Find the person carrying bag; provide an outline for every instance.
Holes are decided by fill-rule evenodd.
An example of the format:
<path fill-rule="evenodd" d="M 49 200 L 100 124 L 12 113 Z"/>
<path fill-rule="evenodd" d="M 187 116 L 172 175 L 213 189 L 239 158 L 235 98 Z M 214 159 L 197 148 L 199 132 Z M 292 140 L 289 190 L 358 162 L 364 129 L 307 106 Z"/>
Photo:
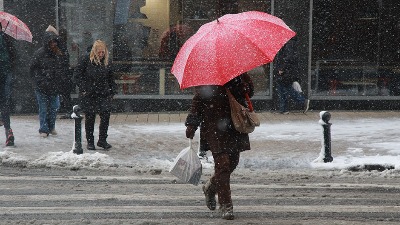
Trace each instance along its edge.
<path fill-rule="evenodd" d="M 211 210 L 215 210 L 217 202 L 216 197 L 216 193 L 218 197 L 219 208 L 223 219 L 231 220 L 234 219 L 232 198 L 231 199 L 230 178 L 232 173 L 236 168 L 239 162 L 240 152 L 250 150 L 250 143 L 248 133 L 242 133 L 236 130 L 231 118 L 231 110 L 227 90 L 231 93 L 240 104 L 248 107 L 244 96 L 247 94 L 251 97 L 254 93 L 253 86 L 249 74 L 244 73 L 222 86 L 218 85 L 204 85 L 195 87 L 195 94 L 192 101 L 191 109 L 185 122 L 186 127 L 186 137 L 192 140 L 198 127 L 200 127 L 200 138 L 207 143 L 214 159 L 214 173 L 208 181 L 203 186 L 203 190 L 206 206 Z"/>

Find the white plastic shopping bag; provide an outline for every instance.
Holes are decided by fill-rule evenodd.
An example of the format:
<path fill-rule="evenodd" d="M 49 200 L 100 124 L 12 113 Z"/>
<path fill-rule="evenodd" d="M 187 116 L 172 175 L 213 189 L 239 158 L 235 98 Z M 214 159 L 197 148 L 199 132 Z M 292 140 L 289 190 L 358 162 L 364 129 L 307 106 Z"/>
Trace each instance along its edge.
<path fill-rule="evenodd" d="M 189 147 L 188 147 L 184 149 L 179 153 L 169 171 L 170 173 L 174 175 L 181 180 L 186 183 L 189 183 L 197 186 L 199 184 L 202 172 L 202 165 L 200 160 L 192 146 L 192 139 L 189 139 Z"/>

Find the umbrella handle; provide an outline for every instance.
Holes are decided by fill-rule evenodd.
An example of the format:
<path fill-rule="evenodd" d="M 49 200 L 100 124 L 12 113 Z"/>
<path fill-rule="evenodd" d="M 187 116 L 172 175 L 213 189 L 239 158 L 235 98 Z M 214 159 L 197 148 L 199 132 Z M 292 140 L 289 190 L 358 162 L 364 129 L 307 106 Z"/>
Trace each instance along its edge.
<path fill-rule="evenodd" d="M 246 93 L 245 92 L 245 97 L 248 104 L 249 110 L 250 112 L 254 111 L 254 109 L 252 103 L 248 94 Z"/>

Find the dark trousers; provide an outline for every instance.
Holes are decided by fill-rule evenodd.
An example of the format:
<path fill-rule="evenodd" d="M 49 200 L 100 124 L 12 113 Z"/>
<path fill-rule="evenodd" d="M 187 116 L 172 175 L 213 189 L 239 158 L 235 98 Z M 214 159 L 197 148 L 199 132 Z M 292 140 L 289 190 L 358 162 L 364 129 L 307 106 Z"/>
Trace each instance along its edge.
<path fill-rule="evenodd" d="M 230 184 L 230 176 L 237 166 L 239 162 L 240 154 L 239 152 L 237 153 L 213 153 L 213 156 L 215 165 L 215 169 L 214 174 L 211 178 L 211 183 L 215 184 L 216 189 L 218 196 L 218 201 L 220 205 L 232 204 Z"/>
<path fill-rule="evenodd" d="M 288 111 L 287 102 L 290 96 L 293 100 L 294 100 L 299 104 L 304 104 L 305 102 L 305 97 L 294 89 L 290 84 L 289 86 L 282 84 L 277 84 L 277 88 L 279 99 L 279 110 L 280 112 L 284 112 Z"/>
<path fill-rule="evenodd" d="M 4 69 L 0 68 L 0 106 L 1 120 L 2 120 L 4 124 L 4 128 L 7 130 L 11 129 L 10 124 L 10 111 L 11 105 L 12 85 L 12 73 Z"/>
<path fill-rule="evenodd" d="M 87 113 L 86 111 L 85 116 L 85 128 L 86 138 L 89 144 L 90 143 L 94 143 L 94 127 L 95 123 L 96 113 Z M 108 131 L 110 116 L 110 112 L 100 112 L 99 114 L 100 118 L 99 133 L 99 140 L 105 141 L 106 140 L 108 135 L 107 136 Z"/>

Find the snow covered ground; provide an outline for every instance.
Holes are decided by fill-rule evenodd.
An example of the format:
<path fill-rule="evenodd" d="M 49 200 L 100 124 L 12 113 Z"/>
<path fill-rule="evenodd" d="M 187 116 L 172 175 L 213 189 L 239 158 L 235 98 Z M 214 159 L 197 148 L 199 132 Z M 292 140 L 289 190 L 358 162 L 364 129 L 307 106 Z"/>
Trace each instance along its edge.
<path fill-rule="evenodd" d="M 397 173 L 400 168 L 400 137 L 399 133 L 400 119 L 396 117 L 380 118 L 361 117 L 335 120 L 334 113 L 331 121 L 332 153 L 333 163 L 314 162 L 319 156 L 322 146 L 321 141 L 323 137 L 322 128 L 318 121 L 317 112 L 315 120 L 302 117 L 295 121 L 265 121 L 250 135 L 252 150 L 242 153 L 237 173 L 243 173 L 247 171 L 304 170 L 315 173 L 322 171 L 351 171 L 357 168 L 361 169 L 366 165 L 379 165 L 393 169 L 385 173 Z M 157 170 L 168 171 L 174 159 L 182 149 L 188 146 L 188 141 L 185 137 L 185 126 L 181 123 L 118 123 L 110 125 L 108 142 L 114 146 L 110 151 L 101 150 L 91 151 L 86 150 L 86 141 L 82 142 L 84 154 L 78 155 L 72 153 L 74 130 L 74 120 L 57 120 L 56 128 L 59 135 L 46 138 L 39 137 L 38 130 L 39 123 L 36 118 L 19 116 L 11 118 L 12 126 L 15 136 L 16 147 L 4 147 L 5 136 L 0 134 L 0 141 L 3 146 L 0 150 L 0 161 L 2 165 L 28 167 L 61 167 L 71 169 L 91 168 L 100 169 L 130 168 L 136 171 L 148 171 Z M 203 166 L 205 170 L 212 169 L 212 158 L 209 153 L 208 161 L 203 160 Z M 197 149 L 198 131 L 194 143 Z M 99 131 L 96 127 L 95 134 Z"/>

